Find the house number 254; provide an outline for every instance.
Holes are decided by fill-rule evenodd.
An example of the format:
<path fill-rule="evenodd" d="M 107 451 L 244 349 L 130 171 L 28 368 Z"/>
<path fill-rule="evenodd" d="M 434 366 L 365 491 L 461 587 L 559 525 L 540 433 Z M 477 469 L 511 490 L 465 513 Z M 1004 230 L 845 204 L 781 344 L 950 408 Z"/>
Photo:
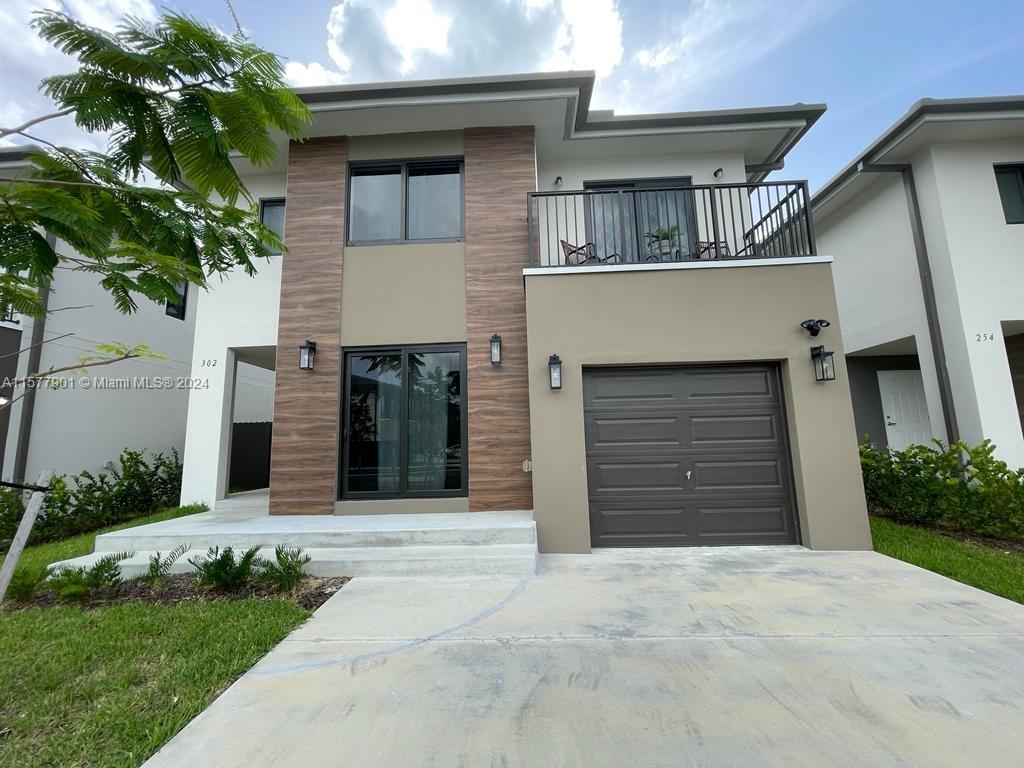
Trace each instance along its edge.
<path fill-rule="evenodd" d="M 987 341 L 994 341 L 996 337 L 990 333 L 976 333 L 976 341 L 980 342 Z"/>

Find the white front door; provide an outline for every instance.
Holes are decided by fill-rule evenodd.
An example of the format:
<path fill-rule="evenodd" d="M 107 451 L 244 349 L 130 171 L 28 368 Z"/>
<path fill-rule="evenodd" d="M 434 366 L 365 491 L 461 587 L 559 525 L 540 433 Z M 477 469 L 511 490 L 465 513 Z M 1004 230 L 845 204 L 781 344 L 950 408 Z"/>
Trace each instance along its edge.
<path fill-rule="evenodd" d="M 890 448 L 896 450 L 903 450 L 912 444 L 929 444 L 933 436 L 924 390 L 922 376 L 920 370 L 898 370 L 896 371 L 878 371 L 878 377 L 887 441 Z"/>

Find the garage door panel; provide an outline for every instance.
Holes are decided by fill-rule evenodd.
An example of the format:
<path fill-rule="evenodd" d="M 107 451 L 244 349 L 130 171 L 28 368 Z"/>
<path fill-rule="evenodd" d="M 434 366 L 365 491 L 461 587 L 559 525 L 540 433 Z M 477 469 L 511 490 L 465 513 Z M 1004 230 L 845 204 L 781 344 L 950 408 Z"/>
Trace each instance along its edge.
<path fill-rule="evenodd" d="M 682 448 L 684 440 L 684 420 L 679 414 L 623 412 L 613 412 L 605 414 L 587 414 L 585 418 L 585 428 L 587 432 L 587 445 L 594 451 L 647 450 L 670 450 Z"/>
<path fill-rule="evenodd" d="M 723 492 L 733 494 L 742 493 L 746 495 L 764 492 L 788 493 L 788 466 L 781 456 L 769 456 L 747 455 L 745 456 L 723 456 L 716 458 L 701 458 L 693 462 L 693 482 L 692 489 L 695 494 L 705 494 L 715 492 Z"/>
<path fill-rule="evenodd" d="M 584 411 L 592 539 L 593 546 L 645 546 L 791 543 L 798 539 L 792 495 L 791 467 L 777 365 L 729 365 L 584 370 Z"/>
<path fill-rule="evenodd" d="M 717 505 L 701 504 L 696 506 L 696 516 L 699 523 L 697 538 L 704 544 L 791 543 L 793 539 L 792 525 L 793 513 L 790 503 L 769 501 L 758 504 L 751 503 L 739 505 L 725 502 Z"/>
<path fill-rule="evenodd" d="M 629 498 L 641 494 L 649 497 L 682 494 L 684 469 L 681 461 L 668 458 L 630 457 L 617 460 L 600 458 L 592 458 L 588 460 L 587 468 L 589 493 L 592 498 L 604 498 L 618 496 Z"/>

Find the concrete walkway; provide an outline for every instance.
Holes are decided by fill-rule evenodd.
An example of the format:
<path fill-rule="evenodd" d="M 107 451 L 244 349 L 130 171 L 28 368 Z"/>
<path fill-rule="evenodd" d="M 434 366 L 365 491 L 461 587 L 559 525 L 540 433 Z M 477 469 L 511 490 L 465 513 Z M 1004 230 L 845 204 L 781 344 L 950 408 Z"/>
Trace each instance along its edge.
<path fill-rule="evenodd" d="M 577 766 L 1001 766 L 1021 765 L 1024 748 L 1024 607 L 877 554 L 812 552 L 796 548 L 607 551 L 588 556 L 544 556 L 540 575 L 523 579 L 458 579 L 356 578 L 147 763 L 150 768 L 234 766 Z"/>

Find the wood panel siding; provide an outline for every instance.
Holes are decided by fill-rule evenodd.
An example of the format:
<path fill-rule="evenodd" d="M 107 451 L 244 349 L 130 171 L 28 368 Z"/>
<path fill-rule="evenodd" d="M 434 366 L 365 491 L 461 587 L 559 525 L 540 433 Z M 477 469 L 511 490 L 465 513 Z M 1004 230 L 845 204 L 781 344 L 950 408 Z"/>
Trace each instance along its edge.
<path fill-rule="evenodd" d="M 530 456 L 530 438 L 525 295 L 522 270 L 528 265 L 527 193 L 537 189 L 533 127 L 471 128 L 464 132 L 468 410 L 469 502 L 471 511 L 532 509 L 531 475 L 523 471 L 522 462 Z M 489 339 L 494 332 L 502 336 L 502 364 L 496 367 L 489 362 Z"/>
<path fill-rule="evenodd" d="M 282 270 L 270 479 L 270 514 L 333 514 L 337 493 L 340 381 L 340 330 L 342 265 L 346 211 L 347 138 L 331 137 L 290 144 L 287 175 L 286 243 L 289 249 L 283 257 Z M 298 348 L 307 338 L 317 343 L 314 371 L 298 369 Z"/>

